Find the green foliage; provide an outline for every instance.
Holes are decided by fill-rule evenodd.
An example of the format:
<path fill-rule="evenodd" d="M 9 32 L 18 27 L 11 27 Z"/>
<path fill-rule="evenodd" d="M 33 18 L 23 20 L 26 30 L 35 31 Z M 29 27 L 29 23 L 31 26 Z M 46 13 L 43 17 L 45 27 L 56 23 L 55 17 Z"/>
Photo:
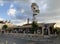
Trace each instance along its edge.
<path fill-rule="evenodd" d="M 58 27 L 53 28 L 58 31 L 56 32 L 59 33 L 60 33 L 60 28 Z"/>
<path fill-rule="evenodd" d="M 38 26 L 37 22 L 32 22 L 32 27 L 31 31 L 33 34 L 35 30 L 36 32 L 38 28 Z"/>
<path fill-rule="evenodd" d="M 6 29 L 5 30 L 9 27 L 7 25 L 3 25 L 2 29 Z"/>
<path fill-rule="evenodd" d="M 38 26 L 37 22 L 32 22 L 32 27 L 33 29 L 37 29 L 38 27 Z"/>

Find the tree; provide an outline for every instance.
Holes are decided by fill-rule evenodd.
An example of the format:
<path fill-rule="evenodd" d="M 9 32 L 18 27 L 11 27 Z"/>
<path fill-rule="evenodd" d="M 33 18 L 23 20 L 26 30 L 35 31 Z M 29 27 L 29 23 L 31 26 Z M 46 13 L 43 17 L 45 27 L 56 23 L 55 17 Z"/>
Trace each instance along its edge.
<path fill-rule="evenodd" d="M 31 32 L 34 33 L 34 30 L 37 34 L 38 25 L 37 22 L 33 21 L 32 23 L 32 27 Z"/>
<path fill-rule="evenodd" d="M 8 26 L 7 25 L 3 25 L 2 29 L 6 31 L 7 31 Z"/>
<path fill-rule="evenodd" d="M 60 32 L 60 27 L 56 27 L 55 26 L 54 31 L 57 32 L 58 35 Z"/>

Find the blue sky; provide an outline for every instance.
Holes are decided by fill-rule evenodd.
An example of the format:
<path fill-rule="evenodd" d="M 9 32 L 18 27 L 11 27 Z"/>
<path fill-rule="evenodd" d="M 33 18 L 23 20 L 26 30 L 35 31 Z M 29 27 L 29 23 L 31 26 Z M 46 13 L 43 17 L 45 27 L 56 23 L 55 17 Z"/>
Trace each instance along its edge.
<path fill-rule="evenodd" d="M 30 22 L 32 22 L 32 14 L 31 5 L 33 2 L 37 3 L 37 4 L 39 7 L 40 12 L 39 15 L 36 16 L 36 20 L 39 22 L 46 23 L 54 23 L 52 22 L 56 23 L 56 26 L 60 26 L 60 5 L 59 7 L 60 3 L 60 0 L 0 0 L 0 20 L 9 20 L 14 24 L 21 25 L 25 23 L 27 23 L 27 18 L 30 18 Z"/>
<path fill-rule="evenodd" d="M 7 10 L 9 9 L 9 5 L 11 5 L 7 3 L 5 4 L 3 5 L 5 6 L 0 6 L 0 17 L 4 19 L 10 18 L 9 17 L 7 14 Z"/>

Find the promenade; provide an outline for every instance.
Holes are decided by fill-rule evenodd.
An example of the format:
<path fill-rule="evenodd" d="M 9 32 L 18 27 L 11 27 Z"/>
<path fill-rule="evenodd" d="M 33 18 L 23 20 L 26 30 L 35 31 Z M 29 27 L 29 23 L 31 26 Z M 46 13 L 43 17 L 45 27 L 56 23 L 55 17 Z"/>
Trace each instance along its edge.
<path fill-rule="evenodd" d="M 24 36 L 26 35 L 21 34 L 17 34 L 13 33 L 8 34 L 4 33 L 6 34 L 0 34 L 0 44 L 59 44 L 60 42 L 60 35 L 59 37 L 49 38 L 45 38 L 45 39 L 42 37 L 40 38 L 36 36 L 37 37 L 31 37 L 27 35 L 26 36 L 25 38 Z M 28 36 L 29 37 L 27 37 L 27 36 Z M 30 38 L 30 39 L 29 40 L 29 38 Z M 42 40 L 42 38 L 43 38 L 43 39 Z M 40 39 L 40 40 L 39 41 L 39 39 Z"/>

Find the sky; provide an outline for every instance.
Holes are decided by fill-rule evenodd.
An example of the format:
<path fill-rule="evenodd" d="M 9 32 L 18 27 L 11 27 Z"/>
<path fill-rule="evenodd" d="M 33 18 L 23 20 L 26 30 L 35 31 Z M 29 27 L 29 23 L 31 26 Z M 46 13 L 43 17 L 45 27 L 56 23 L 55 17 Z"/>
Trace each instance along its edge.
<path fill-rule="evenodd" d="M 33 16 L 31 6 L 32 3 L 36 3 L 39 7 L 40 12 L 36 17 L 37 22 L 44 23 L 56 23 L 56 25 L 54 25 L 60 27 L 60 0 L 0 0 L 0 20 L 2 20 L 7 21 L 5 20 L 10 21 L 12 21 L 10 22 L 16 25 L 21 25 L 27 23 L 27 19 L 29 18 L 31 23 L 33 18 L 32 16 L 32 14 Z"/>

